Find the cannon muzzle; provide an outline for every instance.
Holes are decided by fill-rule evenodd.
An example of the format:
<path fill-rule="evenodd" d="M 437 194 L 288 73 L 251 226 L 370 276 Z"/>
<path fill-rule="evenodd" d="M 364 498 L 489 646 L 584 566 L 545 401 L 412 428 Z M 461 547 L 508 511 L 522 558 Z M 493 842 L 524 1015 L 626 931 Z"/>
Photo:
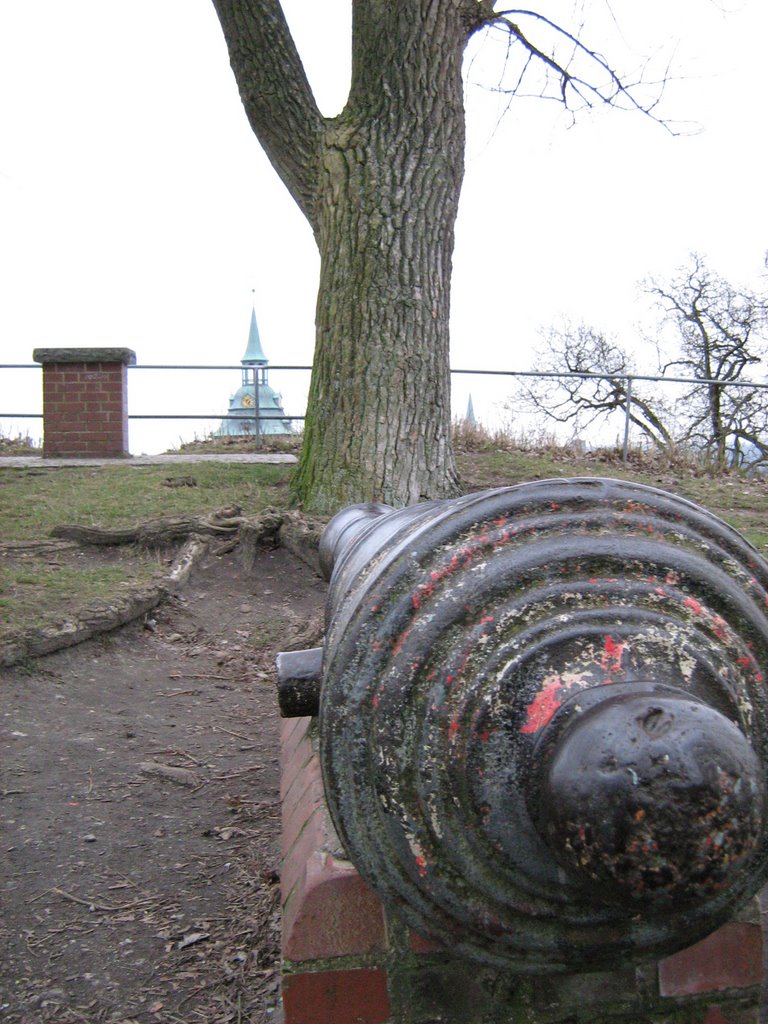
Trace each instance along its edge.
<path fill-rule="evenodd" d="M 768 873 L 766 766 L 768 739 L 763 675 L 768 659 L 768 565 L 737 532 L 698 506 L 659 490 L 613 479 L 544 480 L 395 511 L 379 505 L 351 507 L 331 521 L 321 541 L 321 560 L 330 579 L 326 638 L 323 652 L 280 655 L 281 705 L 285 713 L 320 713 L 320 751 L 326 797 L 336 829 L 348 855 L 381 898 L 417 931 L 476 961 L 526 971 L 608 967 L 669 954 L 719 926 L 762 885 Z M 288 705 L 300 676 L 302 701 Z"/>

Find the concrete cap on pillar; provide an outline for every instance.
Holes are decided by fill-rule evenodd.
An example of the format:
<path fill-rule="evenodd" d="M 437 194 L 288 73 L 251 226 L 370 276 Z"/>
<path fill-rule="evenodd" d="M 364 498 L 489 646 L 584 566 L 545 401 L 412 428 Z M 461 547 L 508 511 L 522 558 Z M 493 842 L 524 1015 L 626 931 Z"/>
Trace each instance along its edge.
<path fill-rule="evenodd" d="M 33 360 L 41 364 L 54 363 L 120 363 L 127 366 L 136 365 L 136 354 L 132 349 L 117 347 L 92 347 L 88 348 L 37 348 L 33 350 Z"/>

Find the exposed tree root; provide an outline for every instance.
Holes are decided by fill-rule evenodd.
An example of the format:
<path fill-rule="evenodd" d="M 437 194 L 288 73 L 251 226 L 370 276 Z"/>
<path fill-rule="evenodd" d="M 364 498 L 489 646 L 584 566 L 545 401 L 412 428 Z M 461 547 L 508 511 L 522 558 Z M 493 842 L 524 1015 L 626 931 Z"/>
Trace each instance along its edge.
<path fill-rule="evenodd" d="M 0 643 L 0 665 L 10 665 L 29 658 L 38 657 L 81 642 L 130 622 L 149 612 L 184 583 L 195 565 L 208 550 L 208 541 L 193 535 L 182 547 L 167 574 L 162 575 L 149 585 L 136 587 L 127 592 L 116 593 L 109 601 L 100 601 L 89 606 L 84 606 L 50 626 L 37 627 L 23 630 Z"/>
<path fill-rule="evenodd" d="M 79 547 L 77 541 L 59 540 L 43 538 L 34 540 L 14 541 L 0 541 L 0 553 L 12 555 L 30 553 L 36 554 L 47 553 L 55 554 L 58 552 L 75 550 Z"/>
<path fill-rule="evenodd" d="M 131 543 L 150 548 L 160 547 L 179 542 L 194 534 L 204 536 L 232 537 L 247 519 L 242 516 L 242 509 L 238 506 L 229 506 L 208 514 L 198 515 L 183 514 L 151 519 L 131 527 L 110 529 L 73 524 L 56 526 L 51 532 L 52 537 L 74 540 L 85 545 L 118 545 Z M 268 509 L 258 520 L 277 514 Z"/>
<path fill-rule="evenodd" d="M 23 543 L 25 548 L 39 547 L 49 548 L 103 545 L 137 544 L 151 549 L 182 543 L 170 569 L 150 584 L 117 594 L 110 600 L 79 608 L 53 625 L 25 630 L 0 643 L 0 666 L 6 666 L 71 646 L 128 623 L 148 613 L 183 585 L 196 565 L 208 551 L 218 556 L 236 548 L 245 565 L 252 565 L 258 545 L 284 546 L 318 571 L 317 548 L 321 525 L 304 520 L 298 513 L 283 513 L 270 508 L 256 516 L 244 516 L 237 505 L 204 515 L 176 515 L 149 520 L 129 528 L 109 529 L 77 525 L 60 525 L 51 532 L 57 540 Z"/>

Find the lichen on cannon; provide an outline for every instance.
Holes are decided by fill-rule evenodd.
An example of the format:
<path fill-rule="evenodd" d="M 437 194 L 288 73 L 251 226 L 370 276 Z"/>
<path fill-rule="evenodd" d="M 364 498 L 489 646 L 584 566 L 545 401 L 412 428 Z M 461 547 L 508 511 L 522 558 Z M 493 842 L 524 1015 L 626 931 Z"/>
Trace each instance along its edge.
<path fill-rule="evenodd" d="M 321 560 L 330 578 L 325 645 L 296 668 L 296 654 L 281 655 L 278 672 L 285 713 L 319 712 L 320 753 L 327 804 L 346 853 L 382 900 L 418 932 L 473 960 L 519 971 L 589 970 L 657 958 L 689 945 L 723 923 L 760 888 L 768 874 L 766 775 L 768 740 L 763 673 L 768 662 L 768 565 L 737 532 L 702 508 L 663 491 L 615 479 L 545 480 L 397 510 L 378 505 L 351 507 L 331 521 L 321 542 Z M 301 705 L 291 704 L 294 677 L 301 677 Z"/>

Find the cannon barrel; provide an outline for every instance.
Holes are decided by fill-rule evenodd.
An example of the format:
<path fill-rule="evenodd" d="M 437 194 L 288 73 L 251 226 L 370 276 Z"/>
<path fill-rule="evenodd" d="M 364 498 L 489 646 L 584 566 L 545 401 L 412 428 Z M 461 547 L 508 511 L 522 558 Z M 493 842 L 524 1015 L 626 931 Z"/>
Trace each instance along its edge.
<path fill-rule="evenodd" d="M 693 942 L 724 922 L 762 885 L 768 872 L 766 825 L 766 712 L 763 673 L 768 662 L 768 565 L 736 531 L 698 506 L 660 490 L 613 479 L 544 480 L 395 511 L 379 505 L 351 507 L 330 522 L 321 541 L 321 561 L 330 579 L 325 644 L 303 676 L 319 678 L 320 754 L 327 804 L 349 858 L 386 903 L 422 934 L 482 963 L 532 972 L 605 967 L 662 956 Z M 284 655 L 281 677 L 289 692 L 295 655 Z"/>

